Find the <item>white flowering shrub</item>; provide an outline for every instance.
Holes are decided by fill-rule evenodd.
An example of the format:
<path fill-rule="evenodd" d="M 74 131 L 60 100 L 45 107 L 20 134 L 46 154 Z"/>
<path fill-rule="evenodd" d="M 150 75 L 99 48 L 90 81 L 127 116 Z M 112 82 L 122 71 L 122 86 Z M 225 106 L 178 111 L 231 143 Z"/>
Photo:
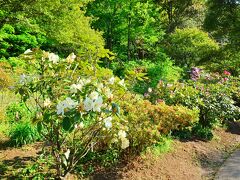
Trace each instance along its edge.
<path fill-rule="evenodd" d="M 55 162 L 54 166 L 56 169 L 58 178 L 67 176 L 73 170 L 77 163 L 87 155 L 89 151 L 99 151 L 111 147 L 121 149 L 125 149 L 129 147 L 128 130 L 125 120 L 121 118 L 119 106 L 114 101 L 114 95 L 112 87 L 118 87 L 118 89 L 125 89 L 124 81 L 114 77 L 101 79 L 96 76 L 90 76 L 85 73 L 87 68 L 89 72 L 95 69 L 79 59 L 72 53 L 65 59 L 61 59 L 55 54 L 37 50 L 32 51 L 28 50 L 21 57 L 27 62 L 26 73 L 20 76 L 18 91 L 21 96 L 23 101 L 28 102 L 28 100 L 34 101 L 36 114 L 33 122 L 37 124 L 38 129 L 44 137 L 48 146 L 47 150 L 54 156 Z"/>

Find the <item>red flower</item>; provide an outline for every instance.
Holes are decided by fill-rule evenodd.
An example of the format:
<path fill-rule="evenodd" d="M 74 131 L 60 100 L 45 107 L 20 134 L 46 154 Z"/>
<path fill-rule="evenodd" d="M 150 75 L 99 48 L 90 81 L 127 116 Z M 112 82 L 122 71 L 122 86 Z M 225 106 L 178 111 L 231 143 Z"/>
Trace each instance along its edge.
<path fill-rule="evenodd" d="M 225 70 L 224 71 L 224 75 L 230 76 L 231 74 L 231 73 Z"/>

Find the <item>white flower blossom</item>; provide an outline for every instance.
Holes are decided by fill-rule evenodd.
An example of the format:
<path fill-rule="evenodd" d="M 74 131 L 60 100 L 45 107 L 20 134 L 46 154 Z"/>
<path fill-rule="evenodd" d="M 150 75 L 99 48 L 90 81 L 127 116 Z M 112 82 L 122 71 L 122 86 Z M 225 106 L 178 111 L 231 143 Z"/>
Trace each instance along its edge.
<path fill-rule="evenodd" d="M 103 83 L 98 83 L 97 86 L 98 91 L 100 91 L 101 92 L 104 86 Z"/>
<path fill-rule="evenodd" d="M 65 108 L 62 102 L 60 102 L 59 104 L 58 102 L 56 109 L 57 107 L 57 114 L 59 115 L 61 115 L 59 114 L 64 115 L 64 110 Z"/>
<path fill-rule="evenodd" d="M 75 101 L 68 97 L 63 101 L 63 105 L 67 108 L 71 109 L 75 108 L 78 104 L 79 103 Z"/>
<path fill-rule="evenodd" d="M 167 87 L 169 88 L 173 86 L 173 84 L 169 84 L 168 82 Z"/>
<path fill-rule="evenodd" d="M 78 123 L 80 124 L 76 124 L 74 125 L 75 129 L 79 129 L 77 128 L 82 129 L 84 128 L 84 123 L 82 122 Z"/>
<path fill-rule="evenodd" d="M 82 122 L 79 123 L 79 128 L 82 129 L 84 128 L 84 123 Z"/>
<path fill-rule="evenodd" d="M 109 79 L 109 84 L 114 84 L 115 80 L 115 78 L 113 77 Z"/>
<path fill-rule="evenodd" d="M 51 105 L 51 100 L 48 98 L 44 100 L 43 106 L 46 107 L 50 107 Z"/>
<path fill-rule="evenodd" d="M 105 95 L 109 98 L 113 98 L 113 95 L 110 89 L 108 88 L 104 88 L 104 90 L 103 91 Z"/>
<path fill-rule="evenodd" d="M 84 84 L 88 84 L 91 83 L 91 79 L 89 78 L 87 79 L 82 80 L 84 81 Z"/>
<path fill-rule="evenodd" d="M 152 92 L 152 88 L 149 87 L 148 90 L 149 94 L 150 93 Z"/>
<path fill-rule="evenodd" d="M 117 83 L 120 84 L 118 85 L 125 86 L 124 79 L 123 79 Z"/>
<path fill-rule="evenodd" d="M 83 87 L 85 85 L 85 81 L 84 80 L 79 78 L 78 80 L 78 84 L 79 84 Z"/>
<path fill-rule="evenodd" d="M 106 128 L 109 129 L 112 127 L 112 117 L 107 117 L 109 118 L 106 118 L 103 120 Z"/>
<path fill-rule="evenodd" d="M 77 89 L 78 91 L 76 84 L 72 84 L 70 87 L 70 92 L 73 93 L 77 93 Z"/>
<path fill-rule="evenodd" d="M 76 58 L 76 55 L 73 53 L 71 53 L 66 59 L 68 63 L 72 63 Z"/>
<path fill-rule="evenodd" d="M 86 98 L 84 101 L 84 109 L 87 111 L 91 111 L 93 108 L 93 100 L 87 97 Z"/>
<path fill-rule="evenodd" d="M 71 109 L 75 108 L 78 104 L 79 103 L 75 101 L 68 97 L 65 99 L 65 100 L 57 104 L 57 114 L 60 115 L 60 114 L 64 115 L 64 110 L 67 108 Z"/>
<path fill-rule="evenodd" d="M 81 91 L 83 86 L 81 85 L 83 84 L 72 84 L 70 87 L 70 92 L 73 93 L 77 93 L 78 89 L 79 90 Z"/>
<path fill-rule="evenodd" d="M 49 53 L 48 58 L 49 58 L 49 62 L 50 61 L 54 64 L 58 63 L 59 61 L 59 56 L 53 53 Z"/>
<path fill-rule="evenodd" d="M 121 130 L 118 132 L 119 139 L 120 138 L 121 139 L 126 138 L 127 135 L 125 131 Z"/>
<path fill-rule="evenodd" d="M 32 50 L 31 49 L 28 49 L 23 53 L 26 54 L 32 53 Z"/>
<path fill-rule="evenodd" d="M 93 100 L 99 99 L 98 98 L 99 95 L 98 92 L 94 91 L 88 96 Z"/>
<path fill-rule="evenodd" d="M 121 141 L 122 142 L 121 147 L 123 149 L 127 149 L 125 148 L 129 147 L 129 140 L 126 138 L 122 138 Z"/>
<path fill-rule="evenodd" d="M 98 96 L 98 100 L 97 98 L 93 103 L 93 111 L 96 112 L 100 112 L 101 110 L 102 105 L 103 107 L 103 100 L 101 96 L 99 98 Z"/>
<path fill-rule="evenodd" d="M 68 149 L 64 154 L 67 160 L 69 159 L 70 154 L 70 150 Z"/>

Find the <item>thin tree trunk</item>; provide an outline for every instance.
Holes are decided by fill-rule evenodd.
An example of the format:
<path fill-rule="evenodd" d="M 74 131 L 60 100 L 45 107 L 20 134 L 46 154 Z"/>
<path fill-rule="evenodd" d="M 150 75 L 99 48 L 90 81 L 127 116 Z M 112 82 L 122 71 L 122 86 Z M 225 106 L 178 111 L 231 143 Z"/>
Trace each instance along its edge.
<path fill-rule="evenodd" d="M 128 58 L 128 62 L 131 58 L 131 52 L 130 48 L 131 44 L 131 9 L 132 11 L 131 5 L 132 7 L 131 1 L 129 5 L 128 22 L 128 45 L 127 50 Z"/>

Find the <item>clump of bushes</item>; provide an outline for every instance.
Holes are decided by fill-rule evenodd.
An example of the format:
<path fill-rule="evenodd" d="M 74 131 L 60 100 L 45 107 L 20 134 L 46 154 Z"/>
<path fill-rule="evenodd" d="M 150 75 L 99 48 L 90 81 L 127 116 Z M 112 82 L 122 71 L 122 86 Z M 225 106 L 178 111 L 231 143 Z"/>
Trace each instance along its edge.
<path fill-rule="evenodd" d="M 129 91 L 127 87 L 135 84 L 125 84 L 124 80 L 114 76 L 110 70 L 78 60 L 74 54 L 70 54 L 66 59 L 62 59 L 55 54 L 46 52 L 37 49 L 21 57 L 32 60 L 29 66 L 30 72 L 22 77 L 17 89 L 25 103 L 11 106 L 7 112 L 10 119 L 16 119 L 16 112 L 18 112 L 18 120 L 22 123 L 15 126 L 10 134 L 14 143 L 20 145 L 40 139 L 38 133 L 47 138 L 46 142 L 51 145 L 53 160 L 56 165 L 56 177 L 64 177 L 74 169 L 91 169 L 93 162 L 100 162 L 107 166 L 117 162 L 124 155 L 131 156 L 159 143 L 163 136 L 178 132 L 190 131 L 190 136 L 197 135 L 209 140 L 212 136 L 211 131 L 215 125 L 226 120 L 231 120 L 237 117 L 238 108 L 232 96 L 239 96 L 236 89 L 229 90 L 229 86 L 234 87 L 229 73 L 225 72 L 221 75 L 202 76 L 199 70 L 189 82 L 181 83 L 172 79 L 171 84 L 163 81 L 155 82 L 160 76 L 156 76 L 157 71 L 151 74 L 148 68 L 146 72 L 151 75 L 152 81 L 147 82 L 143 79 L 146 83 L 153 83 L 156 88 L 147 88 L 147 92 L 143 95 L 135 94 Z M 30 99 L 36 100 L 34 114 L 28 114 L 25 104 Z M 37 124 L 38 131 L 27 122 L 23 119 L 28 119 Z M 127 82 L 132 83 L 129 77 Z M 154 69 L 156 66 L 148 66 Z M 43 67 L 44 71 L 38 68 Z M 39 72 L 44 73 L 38 76 Z"/>
<path fill-rule="evenodd" d="M 213 72 L 221 72 L 225 69 L 226 69 L 234 76 L 238 77 L 240 74 L 240 53 L 238 49 L 236 49 L 235 45 L 234 47 L 230 47 L 226 46 L 227 47 L 223 47 L 216 57 L 212 59 L 211 63 L 204 63 L 204 64 L 206 68 L 207 69 Z"/>
<path fill-rule="evenodd" d="M 32 70 L 22 77 L 17 89 L 23 101 L 31 100 L 35 100 L 35 110 L 33 115 L 30 119 L 36 123 L 39 131 L 45 138 L 46 143 L 51 145 L 51 150 L 54 161 L 56 165 L 57 177 L 64 177 L 73 169 L 82 165 L 91 166 L 89 163 L 93 160 L 101 161 L 106 165 L 113 163 L 126 152 L 126 149 L 130 150 L 128 156 L 133 156 L 150 146 L 158 143 L 163 135 L 167 135 L 174 130 L 180 130 L 191 125 L 198 120 L 198 111 L 180 105 L 170 106 L 163 103 L 153 104 L 149 100 L 144 100 L 142 96 L 134 94 L 127 90 L 128 85 L 122 80 L 113 76 L 111 71 L 100 67 L 96 64 L 92 65 L 87 62 L 80 61 L 74 54 L 70 54 L 66 59 L 62 59 L 55 54 L 46 52 L 37 49 L 22 56 L 28 64 L 28 59 L 31 58 L 31 63 L 28 68 Z M 15 134 L 20 134 L 23 138 L 25 134 L 18 132 L 24 129 L 36 136 L 35 131 L 31 131 L 29 127 L 25 124 L 16 128 L 15 133 L 11 133 L 13 138 Z M 31 137 L 27 141 L 36 140 Z M 97 158 L 98 154 L 105 158 Z M 45 68 L 43 69 L 37 69 L 41 67 Z M 39 72 L 43 73 L 38 76 Z"/>
<path fill-rule="evenodd" d="M 191 66 L 195 66 L 203 63 L 209 61 L 209 59 L 215 57 L 215 56 L 219 49 L 217 42 L 209 37 L 208 33 L 205 32 L 197 28 L 186 28 L 182 29 L 176 29 L 174 33 L 170 34 L 169 40 L 166 47 L 165 48 L 168 54 L 175 61 L 176 65 L 183 67 L 184 66 L 190 67 Z"/>
<path fill-rule="evenodd" d="M 168 135 L 171 131 L 176 130 L 180 130 L 186 127 L 190 127 L 193 123 L 198 121 L 198 109 L 191 110 L 186 107 L 180 105 L 172 106 L 167 105 L 162 102 L 156 104 L 152 104 L 149 100 L 143 100 L 140 96 L 129 93 L 126 93 L 119 102 L 120 105 L 124 114 L 124 118 L 128 123 L 129 131 L 129 135 L 131 139 L 132 144 L 132 148 L 134 148 L 141 151 L 147 147 L 152 145 L 158 142 L 161 135 Z"/>
<path fill-rule="evenodd" d="M 237 80 L 231 77 L 229 72 L 224 71 L 222 75 L 218 74 L 206 74 L 199 79 L 193 79 L 195 80 L 183 83 L 178 82 L 171 84 L 160 81 L 156 89 L 155 89 L 150 93 L 146 96 L 151 102 L 155 103 L 160 100 L 164 101 L 167 105 L 180 105 L 193 109 L 197 108 L 199 112 L 199 119 L 198 123 L 193 126 L 193 132 L 194 132 L 202 137 L 212 137 L 211 131 L 216 125 L 224 123 L 226 121 L 239 119 L 240 108 L 238 105 L 238 100 L 236 97 L 238 96 L 239 88 L 234 82 Z"/>
<path fill-rule="evenodd" d="M 182 69 L 176 66 L 175 67 L 173 63 L 165 54 L 164 59 L 158 59 L 152 62 L 148 60 L 134 61 L 125 62 L 124 64 L 112 63 L 112 68 L 115 74 L 122 77 L 126 78 L 131 86 L 128 88 L 136 93 L 144 94 L 143 93 L 148 89 L 149 85 L 151 87 L 156 87 L 158 83 L 159 79 L 163 79 L 167 81 L 172 82 L 176 81 L 181 77 Z"/>

